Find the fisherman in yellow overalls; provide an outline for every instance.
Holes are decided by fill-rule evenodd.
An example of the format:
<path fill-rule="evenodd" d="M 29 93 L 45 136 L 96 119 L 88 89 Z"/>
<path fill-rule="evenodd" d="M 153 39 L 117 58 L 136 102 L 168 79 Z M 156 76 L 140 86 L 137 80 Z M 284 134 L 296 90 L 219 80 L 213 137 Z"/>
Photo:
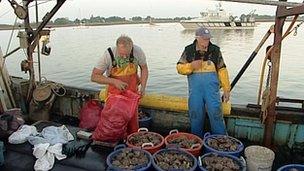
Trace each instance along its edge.
<path fill-rule="evenodd" d="M 143 96 L 145 93 L 146 85 L 148 77 L 148 67 L 147 67 L 145 54 L 139 46 L 133 45 L 132 39 L 127 36 L 123 35 L 117 39 L 116 43 L 116 47 L 111 47 L 106 50 L 104 54 L 95 67 L 92 72 L 91 81 L 101 84 L 107 84 L 107 94 L 119 94 L 126 90 L 130 90 L 134 92 L 139 92 Z M 127 129 L 127 133 L 130 134 L 137 131 L 139 127 L 138 122 L 138 114 L 136 113 L 129 123 Z M 140 68 L 140 78 L 138 75 L 138 65 Z M 106 76 L 102 75 L 106 72 Z M 138 89 L 139 85 L 141 87 Z"/>
<path fill-rule="evenodd" d="M 189 95 L 188 103 L 191 127 L 191 132 L 203 138 L 203 132 L 206 109 L 210 120 L 211 130 L 213 134 L 226 134 L 226 130 L 221 109 L 221 101 L 219 89 L 221 84 L 224 93 L 223 95 L 224 101 L 228 101 L 230 96 L 230 84 L 227 70 L 220 51 L 220 48 L 210 42 L 211 35 L 208 29 L 202 27 L 197 29 L 195 34 L 196 38 L 194 42 L 186 47 L 180 59 L 177 64 L 177 70 L 179 74 L 186 75 L 188 79 Z"/>

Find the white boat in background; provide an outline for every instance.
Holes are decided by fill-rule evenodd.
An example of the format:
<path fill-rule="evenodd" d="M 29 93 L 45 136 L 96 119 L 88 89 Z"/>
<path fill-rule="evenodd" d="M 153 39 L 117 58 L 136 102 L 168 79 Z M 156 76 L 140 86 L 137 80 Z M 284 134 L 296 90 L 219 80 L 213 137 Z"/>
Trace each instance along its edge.
<path fill-rule="evenodd" d="M 254 17 L 253 16 L 255 10 L 251 12 L 247 15 L 243 15 L 239 18 L 233 17 L 231 13 L 226 12 L 222 7 L 221 3 L 220 2 L 215 10 L 207 10 L 207 12 L 200 12 L 201 16 L 200 17 L 189 20 L 181 20 L 180 23 L 185 29 L 197 29 L 197 28 L 202 26 L 211 29 L 252 29 L 256 26 Z"/>
<path fill-rule="evenodd" d="M 72 28 L 75 29 L 88 29 L 91 28 L 87 25 L 85 24 L 87 23 L 81 22 L 76 26 Z"/>

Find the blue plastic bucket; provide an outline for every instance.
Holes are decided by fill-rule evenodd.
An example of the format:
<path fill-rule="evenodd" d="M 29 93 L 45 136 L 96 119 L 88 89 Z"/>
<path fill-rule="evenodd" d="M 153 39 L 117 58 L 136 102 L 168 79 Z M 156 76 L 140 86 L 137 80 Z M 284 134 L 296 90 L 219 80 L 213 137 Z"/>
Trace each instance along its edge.
<path fill-rule="evenodd" d="M 155 170 L 158 171 L 165 171 L 164 169 L 160 168 L 157 164 L 155 160 L 156 160 L 156 156 L 159 154 L 170 152 L 172 152 L 178 154 L 182 154 L 188 157 L 193 160 L 193 165 L 189 170 L 177 169 L 171 168 L 173 169 L 169 169 L 169 171 L 173 170 L 176 171 L 195 171 L 197 167 L 197 159 L 190 153 L 181 149 L 173 148 L 167 148 L 169 149 L 164 149 L 160 150 L 153 155 L 152 164 Z"/>
<path fill-rule="evenodd" d="M 0 165 L 1 167 L 4 163 L 4 153 L 5 149 L 4 144 L 1 140 L 0 142 Z"/>
<path fill-rule="evenodd" d="M 122 144 L 115 146 L 113 153 L 109 154 L 106 161 L 108 166 L 107 170 L 110 171 L 120 171 L 124 170 L 141 171 L 148 171 L 152 164 L 151 159 L 152 161 L 152 157 L 151 154 L 144 150 L 137 148 L 127 148 L 126 145 Z M 117 156 L 120 153 L 124 151 L 124 150 L 128 150 L 137 151 L 143 152 L 148 158 L 148 163 L 141 165 L 138 166 L 132 169 L 125 169 L 117 167 L 112 164 L 113 158 Z"/>
<path fill-rule="evenodd" d="M 208 171 L 203 165 L 202 160 L 206 157 L 213 155 L 216 155 L 222 157 L 226 157 L 231 159 L 236 162 L 236 163 L 240 168 L 240 170 L 238 171 L 246 171 L 246 162 L 244 158 L 241 159 L 231 155 L 217 154 L 219 153 L 210 152 L 212 153 L 207 153 L 202 156 L 199 156 L 198 163 L 199 169 L 202 171 Z"/>
<path fill-rule="evenodd" d="M 138 119 L 139 125 L 140 128 L 144 128 L 142 127 L 150 129 L 151 127 L 152 122 L 152 118 L 151 116 L 147 111 L 143 110 L 141 111 L 146 114 L 147 114 L 147 117 L 141 118 Z"/>
<path fill-rule="evenodd" d="M 218 154 L 228 155 L 232 155 L 238 157 L 239 157 L 244 148 L 244 146 L 242 142 L 235 138 L 225 135 L 216 135 L 218 134 L 211 135 L 210 133 L 206 133 L 204 136 L 203 144 L 204 146 L 205 153 L 214 152 Z M 219 138 L 222 137 L 227 137 L 234 140 L 235 141 L 240 145 L 238 146 L 236 151 L 220 151 L 209 146 L 207 142 L 208 142 L 209 139 L 213 138 L 217 139 L 215 138 Z"/>
<path fill-rule="evenodd" d="M 276 171 L 291 171 L 289 170 L 294 169 L 298 171 L 304 171 L 304 165 L 300 164 L 288 164 L 290 165 L 286 165 L 281 167 Z"/>

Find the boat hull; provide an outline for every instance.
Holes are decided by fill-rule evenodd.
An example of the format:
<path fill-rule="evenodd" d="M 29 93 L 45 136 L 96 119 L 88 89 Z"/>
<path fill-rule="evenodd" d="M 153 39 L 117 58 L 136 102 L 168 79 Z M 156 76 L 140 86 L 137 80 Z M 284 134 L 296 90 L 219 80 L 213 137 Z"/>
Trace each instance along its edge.
<path fill-rule="evenodd" d="M 304 114 L 303 109 L 281 108 L 277 108 L 278 113 L 273 136 L 274 144 L 277 148 L 276 153 L 276 158 L 274 164 L 274 168 L 278 168 L 284 164 L 291 164 L 294 160 L 298 162 L 304 160 L 303 156 L 304 146 Z M 140 107 L 142 108 L 152 116 L 153 122 L 150 131 L 158 132 L 164 135 L 168 135 L 169 131 L 173 129 L 177 129 L 182 132 L 189 132 L 189 122 L 187 102 L 187 98 L 183 97 L 178 97 L 155 94 L 153 95 L 147 95 L 141 100 Z M 259 117 L 260 109 L 250 105 L 233 105 L 232 110 L 230 115 L 224 117 L 229 135 L 237 138 L 243 142 L 246 146 L 254 144 L 262 144 L 264 133 L 264 125 L 260 123 Z M 57 97 L 50 112 L 50 118 L 57 123 L 69 125 L 74 125 L 73 130 L 78 128 L 78 118 L 81 107 L 85 100 L 92 98 L 100 98 L 103 103 L 104 99 L 104 92 L 100 95 L 99 91 L 65 86 L 66 94 L 61 97 Z M 60 171 L 66 169 L 77 170 L 105 170 L 106 166 L 105 161 L 106 156 L 113 150 L 108 148 L 97 151 L 91 147 L 88 151 L 85 158 L 79 159 L 73 157 L 56 163 L 53 170 Z M 4 167 L 0 169 L 5 170 L 31 170 L 34 164 L 35 160 L 32 155 L 31 146 L 26 142 L 27 149 L 20 149 L 15 145 L 11 145 L 7 144 L 7 152 L 5 156 L 6 159 Z M 18 78 L 13 78 L 13 86 L 16 90 L 14 95 L 19 107 L 25 106 L 20 98 L 25 97 L 29 82 Z M 24 158 L 24 162 L 16 165 L 14 161 L 18 160 L 22 161 Z M 205 130 L 209 132 L 209 127 L 206 123 Z M 28 116 L 25 110 L 25 117 Z"/>
<path fill-rule="evenodd" d="M 190 30 L 194 30 L 200 27 L 205 27 L 209 29 L 254 29 L 256 25 L 256 23 L 254 22 L 209 22 L 191 21 L 181 21 L 180 23 L 185 29 Z"/>
<path fill-rule="evenodd" d="M 149 112 L 153 119 L 152 130 L 164 134 L 168 134 L 171 129 L 178 129 L 181 131 L 189 131 L 190 127 L 188 113 L 188 102 L 186 97 L 180 97 L 155 94 L 145 95 L 141 100 L 140 107 Z M 258 143 L 262 143 L 264 134 L 264 125 L 260 121 L 260 108 L 252 105 L 237 105 L 232 105 L 231 115 L 224 116 L 229 135 L 239 138 L 247 139 L 247 140 Z M 274 143 L 280 145 L 287 144 L 291 147 L 299 143 L 304 143 L 304 109 L 298 108 L 282 107 L 284 108 L 277 107 L 277 120 L 275 124 L 274 135 Z M 63 97 L 58 97 L 57 96 L 49 115 L 68 116 L 78 119 L 81 107 L 85 98 L 98 98 L 103 102 L 105 98 L 105 93 L 99 93 L 99 91 L 65 86 L 67 93 Z M 20 87 L 23 89 L 14 92 L 26 92 L 28 85 L 28 81 L 21 82 L 19 78 L 17 82 L 22 85 L 16 87 Z M 26 106 L 21 103 L 25 99 L 15 99 L 21 107 Z M 14 97 L 27 97 L 23 94 L 18 94 Z M 209 130 L 207 124 L 206 131 Z"/>

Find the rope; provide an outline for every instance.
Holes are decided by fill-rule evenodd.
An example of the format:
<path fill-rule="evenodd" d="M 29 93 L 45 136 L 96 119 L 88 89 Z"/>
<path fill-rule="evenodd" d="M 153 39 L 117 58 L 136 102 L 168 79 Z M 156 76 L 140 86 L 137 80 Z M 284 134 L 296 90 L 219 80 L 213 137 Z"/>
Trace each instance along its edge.
<path fill-rule="evenodd" d="M 274 48 L 276 46 L 282 42 L 292 31 L 297 29 L 303 22 L 299 24 L 295 27 L 292 29 L 299 15 L 295 15 L 292 22 L 289 26 L 287 30 L 280 41 L 279 42 L 275 42 L 274 45 L 269 48 L 264 59 L 262 67 L 260 82 L 259 89 L 258 100 L 258 104 L 260 104 L 261 95 L 263 80 L 264 82 L 264 74 L 265 70 L 266 62 L 267 61 L 269 56 Z M 271 61 L 269 61 L 268 64 L 269 67 L 265 90 L 263 92 L 262 96 L 261 113 L 260 118 L 262 123 L 264 123 L 267 117 L 268 113 L 268 107 L 270 103 L 271 105 L 273 99 L 270 99 L 270 84 L 272 69 Z"/>
<path fill-rule="evenodd" d="M 8 80 L 5 79 L 4 73 L 4 69 L 5 59 L 7 58 L 3 58 L 3 60 L 0 67 L 1 67 L 0 70 L 0 74 L 2 78 L 3 84 L 4 82 L 4 87 L 7 92 L 8 98 L 10 102 L 11 106 L 11 107 L 15 107 L 16 105 L 10 88 L 10 85 L 8 85 L 11 80 L 10 81 L 10 77 L 7 78 Z M 17 16 L 14 23 L 14 26 L 10 37 L 8 46 L 6 52 L 7 55 L 8 53 L 8 52 L 12 39 L 13 34 L 17 20 Z"/>
<path fill-rule="evenodd" d="M 66 90 L 63 86 L 62 84 L 57 83 L 48 81 L 45 77 L 42 77 L 43 81 L 40 82 L 36 88 L 37 89 L 47 89 L 47 88 L 51 89 L 51 90 L 53 94 L 50 95 L 52 96 L 50 96 L 48 101 L 44 103 L 44 105 L 48 105 L 52 103 L 54 100 L 56 96 L 62 97 L 63 96 L 66 94 Z M 32 99 L 35 104 L 39 106 L 43 105 L 42 104 L 38 102 L 37 102 L 35 98 Z M 63 91 L 60 95 L 60 90 L 64 90 Z"/>
<path fill-rule="evenodd" d="M 11 9 L 8 10 L 4 12 L 4 13 L 0 15 L 0 18 L 4 17 L 6 15 L 10 12 Z M 41 5 L 47 3 L 51 1 L 54 1 L 52 0 L 45 0 L 45 1 L 37 4 L 37 5 Z M 28 7 L 30 8 L 35 7 L 35 5 L 31 5 L 31 6 Z"/>
<path fill-rule="evenodd" d="M 272 66 L 271 61 L 268 61 L 268 67 L 269 67 L 268 71 L 268 75 L 266 81 L 266 87 L 268 88 L 270 84 L 271 76 Z"/>
<path fill-rule="evenodd" d="M 13 29 L 12 29 L 8 44 L 5 54 L 5 56 L 8 54 L 12 40 L 13 35 L 15 30 L 15 27 L 17 23 L 17 17 L 16 17 L 14 22 Z M 2 68 L 4 66 L 5 60 L 7 58 L 4 58 L 2 64 Z"/>
<path fill-rule="evenodd" d="M 304 19 L 303 21 L 299 23 L 295 28 L 294 26 L 294 36 L 297 36 L 297 32 L 299 27 L 304 23 Z"/>
<path fill-rule="evenodd" d="M 17 22 L 17 18 L 16 16 L 14 23 L 13 28 L 11 32 L 10 39 L 9 37 L 9 42 L 7 47 L 6 52 L 5 54 L 9 54 L 8 53 L 12 39 L 13 34 L 15 30 L 15 27 Z"/>
<path fill-rule="evenodd" d="M 268 70 L 268 74 L 266 82 L 266 87 L 264 91 L 263 92 L 262 96 L 261 113 L 260 117 L 262 124 L 265 122 L 268 112 L 267 109 L 269 104 L 270 98 L 270 87 L 271 73 L 272 70 L 271 61 L 268 61 L 268 65 L 269 69 Z"/>
<path fill-rule="evenodd" d="M 66 94 L 66 90 L 63 85 L 63 84 L 52 82 L 47 80 L 46 77 L 41 77 L 41 83 L 39 85 L 40 88 L 45 88 L 49 86 L 52 90 L 52 92 L 56 95 L 60 97 L 64 96 Z M 61 94 L 59 93 L 60 89 L 64 91 Z"/>
<path fill-rule="evenodd" d="M 270 87 L 267 87 L 264 91 L 262 97 L 261 113 L 260 117 L 262 125 L 264 123 L 266 119 L 268 114 L 268 110 L 267 109 L 269 105 L 270 99 Z"/>
<path fill-rule="evenodd" d="M 282 39 L 278 42 L 280 43 L 275 44 L 269 48 L 269 50 L 267 52 L 262 65 L 260 77 L 260 81 L 258 95 L 257 103 L 259 106 L 261 97 L 262 92 L 262 88 L 264 77 L 265 70 L 267 59 L 268 61 L 268 57 L 271 53 L 275 46 L 277 46 L 277 44 L 281 43 L 292 31 L 292 27 L 293 27 L 299 15 L 295 15 L 291 23 L 285 33 L 282 37 Z"/>

